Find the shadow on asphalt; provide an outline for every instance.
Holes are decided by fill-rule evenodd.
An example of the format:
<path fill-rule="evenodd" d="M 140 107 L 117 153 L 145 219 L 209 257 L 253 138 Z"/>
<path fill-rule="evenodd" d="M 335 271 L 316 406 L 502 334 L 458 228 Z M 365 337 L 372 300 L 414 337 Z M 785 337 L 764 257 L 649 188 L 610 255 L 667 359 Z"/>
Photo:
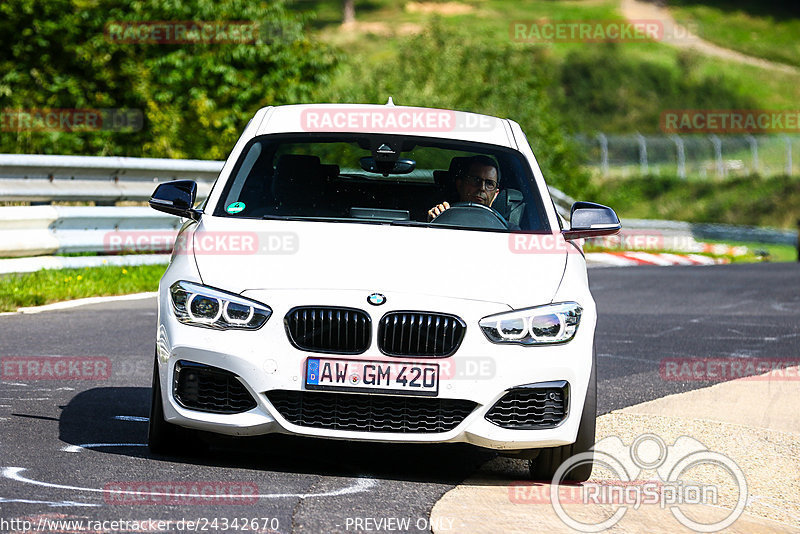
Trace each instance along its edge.
<path fill-rule="evenodd" d="M 355 477 L 421 482 L 458 483 L 495 456 L 494 452 L 464 444 L 432 445 L 365 443 L 284 436 L 231 437 L 202 433 L 202 439 L 188 443 L 186 455 L 168 457 L 151 454 L 145 446 L 93 446 L 93 450 L 111 454 L 191 465 L 254 469 L 279 472 L 332 476 Z M 59 438 L 70 445 L 130 443 L 146 444 L 148 422 L 114 419 L 118 416 L 149 417 L 150 388 L 131 388 L 109 387 L 90 389 L 77 394 L 63 409 L 59 422 Z"/>

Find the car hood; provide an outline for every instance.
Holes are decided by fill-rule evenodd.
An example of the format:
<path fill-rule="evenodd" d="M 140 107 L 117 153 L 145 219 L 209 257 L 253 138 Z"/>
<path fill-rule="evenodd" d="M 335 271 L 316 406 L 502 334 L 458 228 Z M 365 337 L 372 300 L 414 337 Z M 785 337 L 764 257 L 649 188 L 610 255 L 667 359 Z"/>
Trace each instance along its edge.
<path fill-rule="evenodd" d="M 557 290 L 565 268 L 566 253 L 516 254 L 511 245 L 516 234 L 430 227 L 412 227 L 383 224 L 282 220 L 258 220 L 204 216 L 201 222 L 189 230 L 186 241 L 190 243 L 203 284 L 238 293 L 262 290 L 361 290 L 366 292 L 405 293 L 502 303 L 515 308 L 550 302 Z"/>

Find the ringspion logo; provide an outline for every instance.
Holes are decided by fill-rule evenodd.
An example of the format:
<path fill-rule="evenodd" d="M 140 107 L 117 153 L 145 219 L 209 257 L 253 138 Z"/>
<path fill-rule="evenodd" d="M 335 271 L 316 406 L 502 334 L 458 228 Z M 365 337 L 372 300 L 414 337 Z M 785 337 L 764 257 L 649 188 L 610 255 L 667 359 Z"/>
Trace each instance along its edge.
<path fill-rule="evenodd" d="M 591 451 L 578 454 L 563 462 L 549 481 L 512 484 L 508 489 L 508 499 L 515 504 L 550 504 L 563 524 L 578 532 L 600 532 L 610 529 L 620 522 L 626 514 L 645 505 L 657 506 L 661 509 L 668 509 L 678 523 L 697 532 L 717 532 L 730 526 L 741 516 L 748 501 L 748 485 L 743 471 L 734 460 L 724 454 L 710 450 L 701 442 L 689 436 L 679 436 L 671 446 L 658 435 L 648 433 L 637 436 L 628 446 L 617 436 L 610 436 L 596 443 Z M 573 469 L 591 462 L 593 466 L 593 473 L 603 471 L 611 474 L 611 478 L 600 480 L 594 479 L 581 486 L 562 485 L 565 475 Z M 708 518 L 697 518 L 685 512 L 695 505 L 715 506 L 727 513 L 705 523 Z M 587 505 L 598 505 L 601 511 L 590 521 L 586 521 L 585 514 L 575 514 L 576 510 L 583 511 Z M 654 473 L 654 478 L 642 479 L 644 472 Z M 711 483 L 703 482 L 704 478 L 715 481 Z M 580 503 L 580 507 L 564 507 Z"/>

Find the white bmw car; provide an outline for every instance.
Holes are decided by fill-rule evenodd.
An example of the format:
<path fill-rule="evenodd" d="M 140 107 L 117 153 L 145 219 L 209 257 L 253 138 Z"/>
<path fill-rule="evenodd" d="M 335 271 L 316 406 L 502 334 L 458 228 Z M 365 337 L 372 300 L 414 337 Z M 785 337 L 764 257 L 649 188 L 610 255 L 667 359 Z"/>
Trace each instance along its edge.
<path fill-rule="evenodd" d="M 594 343 L 596 315 L 579 238 L 618 233 L 620 222 L 611 208 L 585 202 L 573 205 L 569 229 L 557 214 L 538 164 L 519 125 L 510 120 L 454 111 L 395 106 L 322 104 L 262 108 L 255 114 L 228 158 L 204 205 L 195 208 L 196 183 L 184 180 L 160 184 L 149 202 L 153 208 L 186 218 L 159 289 L 159 313 L 149 433 L 149 446 L 155 453 L 179 453 L 198 430 L 237 436 L 275 433 L 344 440 L 427 443 L 465 442 L 531 461 L 531 475 L 537 479 L 550 478 L 562 461 L 593 446 L 596 398 Z M 591 462 L 568 472 L 567 479 L 585 480 L 591 472 Z"/>

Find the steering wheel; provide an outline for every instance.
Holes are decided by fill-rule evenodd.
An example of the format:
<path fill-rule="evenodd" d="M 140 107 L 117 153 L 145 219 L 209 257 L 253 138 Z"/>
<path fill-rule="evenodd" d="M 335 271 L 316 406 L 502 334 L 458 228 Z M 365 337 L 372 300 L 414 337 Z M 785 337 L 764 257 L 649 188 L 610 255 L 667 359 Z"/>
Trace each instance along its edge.
<path fill-rule="evenodd" d="M 497 211 L 489 206 L 473 202 L 460 202 L 452 204 L 450 208 L 434 219 L 430 224 L 437 224 L 468 227 L 474 228 L 503 229 L 507 230 L 510 227 L 508 221 Z"/>

